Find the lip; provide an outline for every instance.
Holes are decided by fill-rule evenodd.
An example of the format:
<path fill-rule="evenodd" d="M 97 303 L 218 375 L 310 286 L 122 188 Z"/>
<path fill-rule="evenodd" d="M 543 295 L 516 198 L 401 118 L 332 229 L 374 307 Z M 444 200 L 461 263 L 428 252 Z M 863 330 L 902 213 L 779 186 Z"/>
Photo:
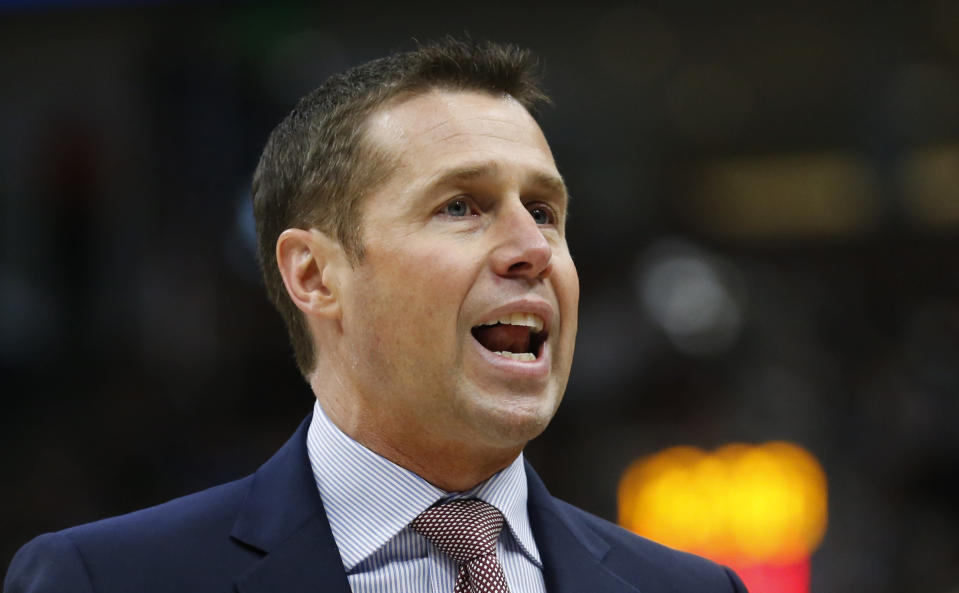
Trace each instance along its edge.
<path fill-rule="evenodd" d="M 483 346 L 470 332 L 470 338 L 478 354 L 498 373 L 513 379 L 543 380 L 549 377 L 551 369 L 551 341 L 548 337 L 541 346 L 541 352 L 534 361 L 520 361 L 497 355 Z M 555 316 L 555 310 L 547 301 L 524 299 L 509 303 L 491 311 L 472 327 L 514 313 L 531 313 L 539 316 L 543 321 L 543 332 L 550 332 Z"/>
<path fill-rule="evenodd" d="M 472 328 L 487 322 L 496 320 L 507 315 L 515 313 L 531 313 L 540 317 L 544 323 L 542 332 L 550 332 L 555 314 L 554 308 L 547 302 L 542 300 L 524 299 L 519 301 L 515 301 L 493 310 L 476 323 L 471 326 Z"/>

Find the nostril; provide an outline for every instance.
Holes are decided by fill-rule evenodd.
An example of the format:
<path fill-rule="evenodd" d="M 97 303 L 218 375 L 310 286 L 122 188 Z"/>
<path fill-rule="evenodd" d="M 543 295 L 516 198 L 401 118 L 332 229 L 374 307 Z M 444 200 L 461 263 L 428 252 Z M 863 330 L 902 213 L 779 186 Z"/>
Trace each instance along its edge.
<path fill-rule="evenodd" d="M 508 273 L 513 275 L 530 274 L 534 269 L 534 265 L 529 262 L 518 262 L 508 266 Z M 545 279 L 549 277 L 553 268 L 552 262 L 550 262 L 537 273 L 536 272 L 536 277 Z"/>

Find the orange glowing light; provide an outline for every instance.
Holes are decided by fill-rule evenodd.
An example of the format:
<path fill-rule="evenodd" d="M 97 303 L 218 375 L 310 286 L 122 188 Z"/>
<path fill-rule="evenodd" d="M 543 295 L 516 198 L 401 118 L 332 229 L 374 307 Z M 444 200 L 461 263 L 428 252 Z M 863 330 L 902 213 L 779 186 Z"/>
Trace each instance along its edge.
<path fill-rule="evenodd" d="M 815 458 L 799 446 L 783 442 L 772 442 L 757 446 L 730 444 L 710 453 L 691 447 L 675 447 L 636 461 L 625 472 L 619 487 L 619 521 L 624 527 L 667 545 L 739 565 L 787 565 L 804 563 L 823 537 L 827 518 L 827 492 L 825 475 Z"/>

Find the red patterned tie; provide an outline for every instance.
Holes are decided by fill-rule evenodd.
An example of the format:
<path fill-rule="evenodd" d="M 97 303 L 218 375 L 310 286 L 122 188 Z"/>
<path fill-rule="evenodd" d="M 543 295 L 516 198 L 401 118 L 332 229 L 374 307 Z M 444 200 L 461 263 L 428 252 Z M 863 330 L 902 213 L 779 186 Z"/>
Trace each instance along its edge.
<path fill-rule="evenodd" d="M 427 509 L 411 522 L 410 526 L 455 560 L 459 567 L 454 593 L 509 593 L 505 575 L 495 553 L 497 540 L 504 521 L 502 514 L 494 507 L 478 499 L 453 500 Z"/>

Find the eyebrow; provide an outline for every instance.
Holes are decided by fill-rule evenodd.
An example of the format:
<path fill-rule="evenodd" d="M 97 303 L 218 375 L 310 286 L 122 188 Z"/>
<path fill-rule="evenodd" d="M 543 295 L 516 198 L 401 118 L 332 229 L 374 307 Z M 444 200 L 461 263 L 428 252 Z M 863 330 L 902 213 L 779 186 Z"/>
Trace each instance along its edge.
<path fill-rule="evenodd" d="M 499 173 L 500 165 L 496 162 L 485 162 L 455 168 L 442 173 L 427 184 L 428 192 L 444 186 L 455 185 L 459 183 L 467 182 L 486 177 L 494 177 Z M 561 176 L 538 171 L 531 174 L 529 180 L 531 184 L 547 191 L 561 195 L 565 202 L 569 201 L 568 190 Z"/>

